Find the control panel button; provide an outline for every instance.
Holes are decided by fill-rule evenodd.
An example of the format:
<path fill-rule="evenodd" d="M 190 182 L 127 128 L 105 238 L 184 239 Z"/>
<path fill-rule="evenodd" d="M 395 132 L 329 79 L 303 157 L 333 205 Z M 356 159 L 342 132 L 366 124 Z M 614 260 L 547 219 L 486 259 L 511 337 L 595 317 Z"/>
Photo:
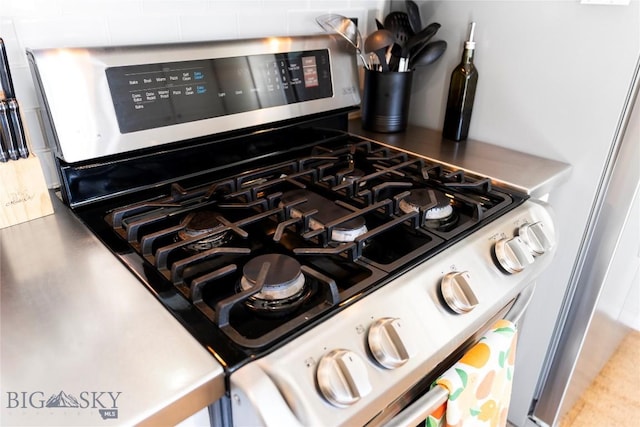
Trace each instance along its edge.
<path fill-rule="evenodd" d="M 368 344 L 372 354 L 376 361 L 382 366 L 389 369 L 394 369 L 399 367 L 406 363 L 415 353 L 415 349 L 411 344 L 411 337 L 409 337 L 407 329 L 403 327 L 402 321 L 397 318 L 379 318 L 370 326 L 368 334 Z"/>
<path fill-rule="evenodd" d="M 477 306 L 479 302 L 471 286 L 471 275 L 466 271 L 461 272 L 450 272 L 443 277 L 441 281 L 441 292 L 444 299 L 448 306 L 455 312 L 461 314 L 468 312 Z"/>
<path fill-rule="evenodd" d="M 534 223 L 526 223 L 519 228 L 518 234 L 525 244 L 531 251 L 534 256 L 538 256 L 553 248 L 554 242 L 550 232 L 546 228 L 543 222 L 536 222 Z"/>
<path fill-rule="evenodd" d="M 499 264 L 501 266 L 509 273 L 513 274 L 521 272 L 528 265 L 533 263 L 534 259 L 529 248 L 519 236 L 517 236 L 511 239 L 503 239 L 497 242 L 494 248 L 496 257 Z"/>
<path fill-rule="evenodd" d="M 362 359 L 359 355 L 352 351 L 344 349 L 336 349 L 322 357 L 318 365 L 316 374 L 319 388 L 321 393 L 326 399 L 330 403 L 338 407 L 346 407 L 355 403 L 361 398 L 371 392 L 372 388 L 367 371 L 367 367 Z"/>

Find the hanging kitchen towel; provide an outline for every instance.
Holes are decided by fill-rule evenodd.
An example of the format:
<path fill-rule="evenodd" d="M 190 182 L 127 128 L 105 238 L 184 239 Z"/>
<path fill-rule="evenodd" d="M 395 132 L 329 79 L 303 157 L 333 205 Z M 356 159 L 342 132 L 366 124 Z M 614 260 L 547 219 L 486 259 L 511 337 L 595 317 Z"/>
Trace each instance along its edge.
<path fill-rule="evenodd" d="M 449 427 L 500 427 L 506 425 L 507 415 L 510 400 L 517 338 L 517 327 L 510 321 L 500 320 L 451 368 L 435 381 L 434 386 L 442 386 L 450 393 L 446 403 L 427 418 L 426 427 L 444 426 Z"/>

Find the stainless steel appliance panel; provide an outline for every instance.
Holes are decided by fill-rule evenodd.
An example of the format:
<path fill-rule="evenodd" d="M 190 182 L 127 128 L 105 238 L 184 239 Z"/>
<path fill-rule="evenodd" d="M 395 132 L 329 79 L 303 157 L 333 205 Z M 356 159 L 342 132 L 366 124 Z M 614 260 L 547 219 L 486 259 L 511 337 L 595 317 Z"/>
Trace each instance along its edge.
<path fill-rule="evenodd" d="M 189 139 L 277 122 L 334 109 L 354 107 L 360 103 L 355 57 L 344 43 L 330 36 L 289 37 L 171 45 L 71 48 L 27 50 L 43 112 L 48 115 L 45 119 L 51 129 L 49 137 L 54 140 L 58 157 L 71 163 Z M 127 133 L 120 132 L 106 71 L 113 67 L 239 57 L 259 54 L 328 49 L 330 54 L 333 89 L 332 97 L 277 106 Z"/>
<path fill-rule="evenodd" d="M 637 99 L 640 88 L 640 64 L 639 60 L 609 159 L 592 213 L 590 224 L 585 234 L 582 247 L 571 279 L 569 292 L 547 358 L 544 375 L 538 386 L 530 417 L 537 425 L 555 425 L 588 386 L 627 332 L 628 326 L 619 321 L 619 313 L 614 312 L 622 308 L 630 286 L 638 285 L 635 279 L 622 280 L 626 271 L 637 271 L 638 261 L 637 238 L 624 233 L 637 228 L 638 218 L 631 215 L 637 207 L 640 184 L 639 158 L 640 112 Z M 623 259 L 624 269 L 616 272 L 615 261 Z M 630 252 L 624 252 L 625 248 L 631 248 Z"/>

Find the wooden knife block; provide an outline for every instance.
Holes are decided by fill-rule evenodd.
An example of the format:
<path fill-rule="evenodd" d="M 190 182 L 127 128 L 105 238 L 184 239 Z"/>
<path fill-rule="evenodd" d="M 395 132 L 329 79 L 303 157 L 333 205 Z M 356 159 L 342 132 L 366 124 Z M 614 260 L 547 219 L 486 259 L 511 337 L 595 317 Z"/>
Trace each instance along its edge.
<path fill-rule="evenodd" d="M 27 159 L 11 160 L 0 164 L 0 229 L 54 213 L 50 196 L 39 159 L 31 153 Z"/>

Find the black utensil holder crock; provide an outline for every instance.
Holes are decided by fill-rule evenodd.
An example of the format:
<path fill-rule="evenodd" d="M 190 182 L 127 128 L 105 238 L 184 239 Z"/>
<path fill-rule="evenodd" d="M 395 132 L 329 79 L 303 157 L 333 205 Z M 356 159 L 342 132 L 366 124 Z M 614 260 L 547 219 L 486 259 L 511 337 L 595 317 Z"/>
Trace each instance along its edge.
<path fill-rule="evenodd" d="M 371 70 L 364 70 L 364 86 L 362 106 L 362 127 L 367 130 L 384 133 L 402 132 L 407 128 L 413 72 L 382 72 Z"/>

